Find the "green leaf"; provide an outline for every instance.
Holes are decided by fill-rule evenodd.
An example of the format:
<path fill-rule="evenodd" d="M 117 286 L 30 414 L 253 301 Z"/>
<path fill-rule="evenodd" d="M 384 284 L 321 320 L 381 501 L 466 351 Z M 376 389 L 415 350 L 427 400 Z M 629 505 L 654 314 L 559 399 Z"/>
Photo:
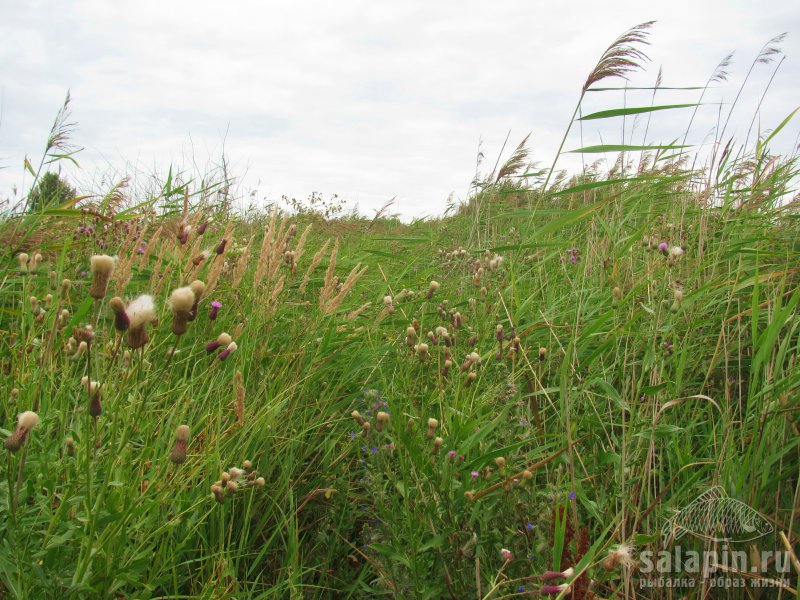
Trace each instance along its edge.
<path fill-rule="evenodd" d="M 635 151 L 658 150 L 673 149 L 688 148 L 692 145 L 637 145 L 606 144 L 600 145 L 590 146 L 568 151 L 570 153 L 593 153 L 616 152 Z"/>
<path fill-rule="evenodd" d="M 583 121 L 593 120 L 623 116 L 640 114 L 672 109 L 693 107 L 700 106 L 696 103 L 688 103 L 686 104 L 662 105 L 646 107 L 634 107 L 617 109 L 613 109 L 592 113 L 577 120 Z"/>

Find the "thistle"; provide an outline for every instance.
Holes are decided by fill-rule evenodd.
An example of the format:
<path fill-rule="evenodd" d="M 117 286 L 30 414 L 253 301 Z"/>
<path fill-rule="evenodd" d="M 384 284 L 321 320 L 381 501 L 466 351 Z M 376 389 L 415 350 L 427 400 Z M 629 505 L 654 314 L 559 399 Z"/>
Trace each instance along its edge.
<path fill-rule="evenodd" d="M 503 548 L 500 552 L 501 557 L 504 561 L 509 562 L 509 561 L 513 560 L 513 554 L 510 550 Z"/>
<path fill-rule="evenodd" d="M 170 460 L 175 464 L 181 464 L 186 461 L 187 455 L 188 442 L 190 433 L 190 429 L 188 425 L 179 425 L 176 430 L 175 437 L 175 444 L 170 456 Z"/>
<path fill-rule="evenodd" d="M 362 427 L 365 422 L 365 420 L 363 416 L 357 410 L 353 410 L 355 411 L 352 411 L 351 415 L 360 427 L 361 425 Z"/>
<path fill-rule="evenodd" d="M 98 300 L 104 298 L 106 294 L 109 281 L 114 270 L 115 262 L 112 257 L 105 255 L 93 255 L 90 260 L 90 267 L 92 275 L 92 281 L 89 292 L 90 296 Z"/>
<path fill-rule="evenodd" d="M 567 579 L 571 578 L 574 574 L 574 569 L 571 567 L 562 572 L 546 571 L 541 575 L 541 579 L 545 581 L 556 579 Z"/>
<path fill-rule="evenodd" d="M 433 439 L 435 435 L 435 431 L 439 424 L 438 420 L 434 418 L 429 418 L 427 422 L 428 429 L 426 435 L 428 439 Z"/>
<path fill-rule="evenodd" d="M 406 336 L 405 343 L 408 347 L 412 347 L 415 345 L 417 337 L 417 331 L 413 326 L 409 326 L 406 330 Z"/>
<path fill-rule="evenodd" d="M 39 424 L 40 418 L 35 412 L 29 411 L 25 411 L 18 416 L 18 421 L 16 430 L 4 441 L 4 448 L 12 453 L 17 452 L 25 442 L 30 431 Z"/>
<path fill-rule="evenodd" d="M 200 280 L 195 280 L 190 283 L 189 287 L 194 294 L 194 300 L 188 320 L 193 321 L 197 316 L 200 302 L 206 291 L 206 284 Z"/>
<path fill-rule="evenodd" d="M 29 255 L 26 253 L 19 253 L 17 257 L 19 265 L 19 270 L 21 274 L 28 274 L 28 265 Z"/>
<path fill-rule="evenodd" d="M 675 289 L 674 291 L 673 302 L 670 308 L 671 312 L 676 313 L 679 311 L 683 298 L 683 293 L 681 289 Z"/>
<path fill-rule="evenodd" d="M 129 304 L 126 311 L 129 319 L 129 326 L 126 336 L 126 342 L 131 349 L 137 349 L 143 347 L 149 340 L 146 328 L 147 324 L 156 319 L 156 315 L 155 308 L 152 296 L 146 295 L 141 295 Z"/>
<path fill-rule="evenodd" d="M 414 350 L 421 362 L 425 360 L 428 354 L 429 349 L 428 345 L 424 343 L 419 344 L 414 346 Z"/>
<path fill-rule="evenodd" d="M 171 330 L 177 336 L 183 335 L 187 331 L 191 313 L 195 300 L 195 294 L 189 286 L 180 288 L 174 290 L 170 296 L 169 301 L 173 314 Z"/>
<path fill-rule="evenodd" d="M 386 424 L 388 424 L 390 417 L 389 413 L 381 411 L 376 414 L 376 432 L 382 432 Z"/>
<path fill-rule="evenodd" d="M 430 299 L 434 296 L 435 292 L 439 289 L 440 285 L 437 281 L 431 281 L 428 288 L 427 293 L 427 298 Z"/>
<path fill-rule="evenodd" d="M 225 350 L 219 353 L 218 357 L 220 361 L 226 360 L 231 353 L 237 350 L 238 346 L 237 346 L 236 342 L 230 342 Z"/>
<path fill-rule="evenodd" d="M 218 301 L 213 301 L 210 306 L 209 316 L 209 320 L 212 321 L 216 320 L 219 311 L 222 307 L 222 303 Z"/>
<path fill-rule="evenodd" d="M 227 347 L 232 341 L 231 337 L 227 332 L 223 332 L 219 334 L 216 340 L 210 342 L 206 344 L 205 348 L 207 353 L 211 353 L 215 351 L 219 348 L 223 346 Z"/>
<path fill-rule="evenodd" d="M 469 388 L 472 384 L 477 378 L 477 373 L 474 371 L 470 371 L 467 375 L 467 377 L 465 383 L 465 387 Z"/>
<path fill-rule="evenodd" d="M 127 314 L 124 303 L 121 298 L 114 296 L 109 302 L 109 306 L 114 313 L 115 316 L 114 321 L 114 327 L 119 332 L 124 332 L 130 327 L 130 320 Z"/>
<path fill-rule="evenodd" d="M 390 295 L 386 295 L 383 299 L 384 304 L 388 313 L 393 313 L 394 311 L 393 299 Z"/>
<path fill-rule="evenodd" d="M 620 303 L 622 296 L 622 292 L 619 286 L 614 286 L 612 294 L 613 295 L 612 304 L 613 307 L 618 307 Z"/>
<path fill-rule="evenodd" d="M 84 376 L 81 380 L 82 385 L 86 388 L 89 399 L 89 415 L 96 419 L 102 414 L 101 393 L 101 384 L 96 381 L 90 380 L 88 376 Z"/>
<path fill-rule="evenodd" d="M 29 269 L 30 273 L 37 273 L 40 266 L 42 260 L 42 256 L 40 253 L 36 253 L 31 258 L 29 262 Z"/>
<path fill-rule="evenodd" d="M 614 570 L 620 566 L 627 568 L 631 567 L 634 563 L 632 556 L 632 547 L 626 544 L 621 544 L 614 549 L 611 550 L 603 562 L 603 567 L 608 571 Z"/>
<path fill-rule="evenodd" d="M 538 353 L 538 357 L 540 362 L 544 362 L 546 360 L 547 354 L 547 349 L 544 347 L 540 347 Z"/>

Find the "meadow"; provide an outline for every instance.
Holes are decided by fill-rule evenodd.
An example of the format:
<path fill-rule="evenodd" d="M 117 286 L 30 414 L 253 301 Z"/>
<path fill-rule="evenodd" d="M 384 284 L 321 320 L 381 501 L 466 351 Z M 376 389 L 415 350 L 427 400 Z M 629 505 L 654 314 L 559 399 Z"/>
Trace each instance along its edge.
<path fill-rule="evenodd" d="M 693 588 L 642 590 L 641 551 L 662 549 L 662 525 L 706 490 L 718 486 L 768 519 L 772 533 L 736 547 L 785 550 L 796 564 L 800 494 L 798 387 L 800 244 L 796 158 L 771 153 L 774 137 L 788 132 L 792 114 L 748 146 L 721 141 L 712 163 L 699 166 L 676 132 L 677 143 L 584 147 L 586 157 L 612 153 L 617 161 L 570 176 L 553 167 L 529 171 L 525 143 L 472 187 L 470 198 L 440 218 L 404 223 L 383 213 L 371 218 L 340 212 L 336 204 L 296 204 L 293 209 L 238 213 L 228 203 L 228 181 L 171 174 L 144 196 L 133 196 L 122 180 L 104 195 L 48 201 L 41 183 L 57 162 L 68 161 L 68 106 L 58 115 L 39 166 L 26 162 L 34 184 L 21 205 L 6 212 L 0 225 L 0 438 L 0 598 L 447 598 L 796 597 L 798 569 L 769 564 L 746 581 L 774 582 L 770 589 L 716 590 L 701 576 Z M 640 67 L 647 25 L 630 30 L 608 48 L 579 95 Z M 564 138 L 582 119 L 656 117 L 665 106 L 611 108 L 602 115 L 581 115 L 579 101 Z M 715 544 L 688 536 L 682 542 L 701 549 Z M 771 45 L 757 59 L 769 62 Z"/>

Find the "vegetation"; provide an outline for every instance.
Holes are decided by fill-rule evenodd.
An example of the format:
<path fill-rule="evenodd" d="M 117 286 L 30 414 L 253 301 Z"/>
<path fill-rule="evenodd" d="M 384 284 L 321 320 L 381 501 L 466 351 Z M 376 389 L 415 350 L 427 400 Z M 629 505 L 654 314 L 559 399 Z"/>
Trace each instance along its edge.
<path fill-rule="evenodd" d="M 0 598 L 292 598 L 296 597 L 499 598 L 550 594 L 578 598 L 671 595 L 671 589 L 641 591 L 640 551 L 663 549 L 662 525 L 713 485 L 760 511 L 773 527 L 760 548 L 796 546 L 800 482 L 798 447 L 800 227 L 795 192 L 796 160 L 771 155 L 770 144 L 789 118 L 752 148 L 725 148 L 706 171 L 694 169 L 682 145 L 603 146 L 621 157 L 608 173 L 591 168 L 571 180 L 554 171 L 529 171 L 523 143 L 493 175 L 476 182 L 470 201 L 449 217 L 403 224 L 392 218 L 345 216 L 330 202 L 286 212 L 238 215 L 214 193 L 229 182 L 184 182 L 171 174 L 150 197 L 130 197 L 122 183 L 101 198 L 73 198 L 6 213 L 0 229 L 4 244 L 0 290 L 0 434 L 6 441 L 0 468 Z M 639 26 L 612 44 L 582 90 L 638 67 L 647 26 Z M 65 109 L 57 120 L 45 155 L 63 156 Z M 775 563 L 753 577 L 779 579 L 784 594 L 796 592 Z M 698 576 L 690 597 L 729 596 Z M 610 110 L 604 119 L 635 114 L 628 108 Z"/>

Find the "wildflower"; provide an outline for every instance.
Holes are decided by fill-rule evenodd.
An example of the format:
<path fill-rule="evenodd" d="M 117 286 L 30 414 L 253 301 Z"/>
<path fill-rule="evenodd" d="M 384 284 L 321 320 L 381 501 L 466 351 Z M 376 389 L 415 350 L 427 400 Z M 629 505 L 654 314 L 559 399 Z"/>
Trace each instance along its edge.
<path fill-rule="evenodd" d="M 436 437 L 433 442 L 433 447 L 432 452 L 433 454 L 437 454 L 440 448 L 443 444 L 444 442 L 443 438 L 439 437 Z"/>
<path fill-rule="evenodd" d="M 34 411 L 25 411 L 18 416 L 18 422 L 16 430 L 4 441 L 4 448 L 13 453 L 17 452 L 25 442 L 30 431 L 39 424 L 40 418 Z"/>
<path fill-rule="evenodd" d="M 390 415 L 385 412 L 381 411 L 377 413 L 376 420 L 376 431 L 381 432 L 386 424 L 390 421 Z"/>
<path fill-rule="evenodd" d="M 170 460 L 175 464 L 180 464 L 186 461 L 189 436 L 190 434 L 190 430 L 189 426 L 184 424 L 177 427 L 175 437 L 175 445 L 170 455 Z"/>
<path fill-rule="evenodd" d="M 633 566 L 632 547 L 626 544 L 620 544 L 617 547 L 610 551 L 603 563 L 603 567 L 608 571 L 613 570 L 620 566 L 627 568 Z"/>
<path fill-rule="evenodd" d="M 511 551 L 507 549 L 503 548 L 502 548 L 500 552 L 501 557 L 507 562 L 511 561 L 513 559 L 513 555 Z"/>
<path fill-rule="evenodd" d="M 81 380 L 82 385 L 86 387 L 89 398 L 89 415 L 96 419 L 102 414 L 101 393 L 101 386 L 99 382 L 91 380 L 85 375 Z"/>
<path fill-rule="evenodd" d="M 474 371 L 470 371 L 467 375 L 467 377 L 465 383 L 465 387 L 470 387 L 472 384 L 477 378 L 477 373 Z"/>
<path fill-rule="evenodd" d="M 68 437 L 65 439 L 65 443 L 67 456 L 73 457 L 75 454 L 75 445 L 73 437 Z"/>
<path fill-rule="evenodd" d="M 223 239 L 218 246 L 215 251 L 217 255 L 221 255 L 224 254 L 227 243 L 227 239 Z"/>
<path fill-rule="evenodd" d="M 501 456 L 502 457 L 496 457 L 494 462 L 500 470 L 501 472 L 505 469 L 506 462 L 505 458 Z"/>
<path fill-rule="evenodd" d="M 20 253 L 17 257 L 19 264 L 19 269 L 22 274 L 28 273 L 28 265 L 29 255 L 26 253 Z"/>
<path fill-rule="evenodd" d="M 540 347 L 538 353 L 539 361 L 542 362 L 546 360 L 547 350 L 545 347 Z"/>
<path fill-rule="evenodd" d="M 435 431 L 439 424 L 438 420 L 434 418 L 429 418 L 427 422 L 428 427 L 427 434 L 426 433 L 428 439 L 432 439 L 435 435 Z"/>
<path fill-rule="evenodd" d="M 211 353 L 223 346 L 227 346 L 231 343 L 232 339 L 230 335 L 224 332 L 222 332 L 217 339 L 206 344 L 205 348 L 207 353 Z"/>
<path fill-rule="evenodd" d="M 216 300 L 211 303 L 209 314 L 209 320 L 212 321 L 216 320 L 219 311 L 222 307 L 222 303 Z"/>
<path fill-rule="evenodd" d="M 193 266 L 197 267 L 211 256 L 211 251 L 205 250 L 193 258 L 192 261 Z"/>
<path fill-rule="evenodd" d="M 427 344 L 422 343 L 415 346 L 414 349 L 420 360 L 420 361 L 424 361 L 427 356 L 429 348 Z"/>
<path fill-rule="evenodd" d="M 570 491 L 568 495 L 568 499 L 571 501 L 575 500 L 576 497 L 576 493 L 574 491 Z"/>
<path fill-rule="evenodd" d="M 386 308 L 389 313 L 393 313 L 394 311 L 393 300 L 391 296 L 390 295 L 386 295 L 383 299 L 384 304 Z"/>
<path fill-rule="evenodd" d="M 502 342 L 504 338 L 504 327 L 501 323 L 496 326 L 496 333 L 495 335 L 498 342 Z"/>
<path fill-rule="evenodd" d="M 170 306 L 173 312 L 173 317 L 171 330 L 177 336 L 184 334 L 187 329 L 191 310 L 195 300 L 195 295 L 190 287 L 183 287 L 174 290 L 170 296 L 169 300 Z"/>
<path fill-rule="evenodd" d="M 546 571 L 542 574 L 541 579 L 545 581 L 556 579 L 568 579 L 572 577 L 574 573 L 574 569 L 571 567 L 562 572 Z"/>
<path fill-rule="evenodd" d="M 231 353 L 237 350 L 238 346 L 237 346 L 236 342 L 230 342 L 225 350 L 219 353 L 218 357 L 220 361 L 226 360 Z"/>
<path fill-rule="evenodd" d="M 526 530 L 530 532 L 531 531 L 533 531 L 534 527 L 533 523 L 529 522 L 527 522 L 525 526 Z"/>
<path fill-rule="evenodd" d="M 437 281 L 431 281 L 428 288 L 427 293 L 427 297 L 428 299 L 432 298 L 436 291 L 439 289 L 440 285 Z"/>
<path fill-rule="evenodd" d="M 563 592 L 569 593 L 571 587 L 567 584 L 563 584 L 559 585 L 546 585 L 541 588 L 538 593 L 544 595 L 557 595 Z"/>
<path fill-rule="evenodd" d="M 220 503 L 224 502 L 224 497 L 223 488 L 219 485 L 212 485 L 211 488 L 212 495 L 217 502 Z"/>
<path fill-rule="evenodd" d="M 368 435 L 371 429 L 371 424 L 370 422 L 365 420 L 362 424 L 362 432 L 364 436 Z"/>
<path fill-rule="evenodd" d="M 668 254 L 670 258 L 674 261 L 682 255 L 684 254 L 684 249 L 680 246 L 673 246 L 669 248 Z"/>
<path fill-rule="evenodd" d="M 109 306 L 115 314 L 114 324 L 115 328 L 118 332 L 126 331 L 130 325 L 130 320 L 125 309 L 124 303 L 121 298 L 114 296 L 109 302 Z"/>
<path fill-rule="evenodd" d="M 71 280 L 65 278 L 65 279 L 62 280 L 61 285 L 61 292 L 60 294 L 62 298 L 66 298 L 68 295 L 72 284 Z"/>
<path fill-rule="evenodd" d="M 257 486 L 262 487 L 265 485 L 265 478 L 263 477 L 259 477 L 254 480 L 254 484 Z"/>
<path fill-rule="evenodd" d="M 75 358 L 78 358 L 82 356 L 86 353 L 88 349 L 88 345 L 86 341 L 81 341 L 78 345 L 74 355 Z"/>
<path fill-rule="evenodd" d="M 98 300 L 104 298 L 106 294 L 109 281 L 114 270 L 115 262 L 113 258 L 107 255 L 92 255 L 90 262 L 90 267 L 93 277 L 89 292 L 89 295 Z"/>
<path fill-rule="evenodd" d="M 481 361 L 480 355 L 476 352 L 471 352 L 465 359 L 465 360 L 461 367 L 461 372 L 465 372 L 472 368 L 475 365 L 480 365 Z"/>
<path fill-rule="evenodd" d="M 621 300 L 622 296 L 622 292 L 618 285 L 613 288 L 613 295 L 612 306 L 616 308 L 619 304 Z"/>
<path fill-rule="evenodd" d="M 206 291 L 206 284 L 200 280 L 193 280 L 189 286 L 195 296 L 188 320 L 192 321 L 196 318 L 198 313 L 199 303 Z"/>
<path fill-rule="evenodd" d="M 668 253 L 668 245 L 666 242 L 662 242 L 658 244 L 658 250 L 663 253 L 661 254 L 667 255 Z"/>
<path fill-rule="evenodd" d="M 405 342 L 407 346 L 412 347 L 414 346 L 417 337 L 417 333 L 416 329 L 412 326 L 408 326 L 406 330 L 406 338 Z"/>
<path fill-rule="evenodd" d="M 449 371 L 452 366 L 452 361 L 448 359 L 446 359 L 443 364 L 442 374 L 444 377 L 448 377 Z"/>
<path fill-rule="evenodd" d="M 471 475 L 472 479 L 477 479 L 480 475 L 480 473 L 478 471 L 474 470 L 472 472 L 471 470 Z"/>
<path fill-rule="evenodd" d="M 203 221 L 198 227 L 197 231 L 198 235 L 202 235 L 204 234 L 206 230 L 208 225 L 208 221 Z"/>
<path fill-rule="evenodd" d="M 149 340 L 146 330 L 147 324 L 156 319 L 156 315 L 155 308 L 152 296 L 146 295 L 141 295 L 129 304 L 126 311 L 129 319 L 129 326 L 126 336 L 126 342 L 131 349 L 137 349 L 143 347 Z"/>
<path fill-rule="evenodd" d="M 456 455 L 456 451 L 454 450 L 450 450 L 448 453 L 448 457 L 451 461 L 455 459 Z"/>
<path fill-rule="evenodd" d="M 355 410 L 351 412 L 351 416 L 355 419 L 359 426 L 362 426 L 365 421 L 365 420 L 359 412 L 359 411 Z"/>
<path fill-rule="evenodd" d="M 31 258 L 29 262 L 29 270 L 32 274 L 38 272 L 39 267 L 42 260 L 42 256 L 40 253 L 36 253 Z"/>

